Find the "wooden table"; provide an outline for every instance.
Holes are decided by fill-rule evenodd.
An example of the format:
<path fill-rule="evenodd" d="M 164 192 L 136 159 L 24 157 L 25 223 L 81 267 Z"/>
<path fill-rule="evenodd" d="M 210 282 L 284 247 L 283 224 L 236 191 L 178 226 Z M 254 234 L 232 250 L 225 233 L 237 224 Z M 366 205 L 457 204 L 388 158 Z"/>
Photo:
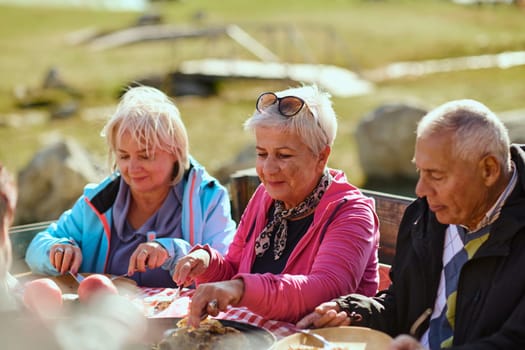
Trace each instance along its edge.
<path fill-rule="evenodd" d="M 244 307 L 229 307 L 226 312 L 222 312 L 215 318 L 245 323 L 267 330 L 273 334 L 279 339 L 295 333 L 295 325 L 287 322 L 267 319 L 259 315 L 252 312 Z M 181 297 L 173 301 L 167 309 L 159 312 L 152 311 L 151 307 L 145 307 L 146 316 L 153 318 L 162 317 L 185 317 L 193 290 L 186 289 L 181 293 Z M 141 295 L 139 296 L 147 306 L 149 301 L 155 302 L 155 299 L 160 300 L 167 299 L 176 292 L 176 289 L 168 288 L 152 288 L 140 287 Z"/>
<path fill-rule="evenodd" d="M 130 298 L 135 304 L 143 306 L 145 316 L 149 318 L 182 318 L 186 316 L 193 289 L 184 289 L 179 298 L 173 299 L 177 289 L 171 288 L 161 288 L 137 287 L 132 280 L 125 278 L 117 278 L 114 282 L 121 295 Z M 295 325 L 290 323 L 274 320 L 267 319 L 250 311 L 246 308 L 242 307 L 229 307 L 226 312 L 222 312 L 215 318 L 244 323 L 267 330 L 273 334 L 279 339 L 295 333 Z M 16 292 L 23 295 L 23 283 L 39 278 L 50 278 L 56 281 L 64 294 L 75 294 L 78 284 L 72 276 L 66 275 L 56 277 L 37 275 L 30 273 L 25 273 L 14 276 L 20 281 L 21 288 Z M 164 301 L 167 305 L 170 300 L 169 306 L 162 310 L 157 310 L 155 306 Z"/>

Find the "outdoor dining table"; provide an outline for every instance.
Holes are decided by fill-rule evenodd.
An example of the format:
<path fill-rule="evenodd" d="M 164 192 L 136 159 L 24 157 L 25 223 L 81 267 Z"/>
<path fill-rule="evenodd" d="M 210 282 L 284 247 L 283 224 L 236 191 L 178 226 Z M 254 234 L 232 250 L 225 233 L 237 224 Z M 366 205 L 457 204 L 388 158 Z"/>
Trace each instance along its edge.
<path fill-rule="evenodd" d="M 120 294 L 126 297 L 139 306 L 143 307 L 144 313 L 147 318 L 162 318 L 181 319 L 187 316 L 188 308 L 194 289 L 183 288 L 179 296 L 176 295 L 178 288 L 167 288 L 136 286 L 131 279 L 124 278 L 117 276 L 112 276 L 119 278 L 114 280 Z M 294 324 L 276 320 L 267 319 L 255 313 L 244 307 L 229 307 L 225 312 L 221 312 L 214 318 L 236 322 L 245 324 L 266 330 L 275 336 L 277 340 L 296 333 L 296 328 Z M 22 296 L 25 283 L 32 280 L 45 277 L 49 277 L 57 283 L 65 294 L 70 293 L 76 293 L 76 289 L 78 284 L 73 277 L 67 274 L 62 276 L 57 276 L 51 277 L 28 272 L 16 276 L 22 288 L 17 291 Z M 165 307 L 158 309 L 155 307 L 164 302 Z"/>
<path fill-rule="evenodd" d="M 141 308 L 147 320 L 144 337 L 140 345 L 142 350 L 143 342 L 158 342 L 168 330 L 176 328 L 179 321 L 186 317 L 194 289 L 184 288 L 179 294 L 177 288 L 164 288 L 137 286 L 135 281 L 125 277 L 108 275 L 117 287 L 119 294 Z M 277 350 L 289 349 L 291 345 L 306 344 L 312 340 L 310 335 L 307 337 L 292 323 L 269 319 L 255 313 L 245 307 L 237 307 L 229 306 L 225 311 L 212 318 L 224 320 L 224 325 L 236 328 L 242 332 L 250 333 L 251 344 L 260 349 L 270 345 Z M 338 343 L 350 345 L 349 349 L 369 350 L 370 349 L 385 349 L 392 339 L 388 335 L 368 328 L 356 327 L 339 327 L 316 330 L 312 332 L 325 336 L 327 340 Z M 70 275 L 66 274 L 61 276 L 46 276 L 54 280 L 62 291 L 64 299 L 73 303 L 68 306 L 77 305 L 78 297 L 76 293 L 80 282 Z M 15 291 L 21 298 L 28 281 L 47 277 L 29 272 L 15 275 L 20 283 Z M 86 276 L 90 274 L 82 274 Z"/>
<path fill-rule="evenodd" d="M 262 328 L 274 334 L 278 340 L 289 335 L 296 333 L 296 328 L 294 324 L 277 320 L 267 319 L 255 313 L 244 307 L 230 307 L 225 312 L 221 312 L 214 318 L 244 323 L 257 327 Z M 186 316 L 188 306 L 194 290 L 190 289 L 183 289 L 179 297 L 172 301 L 170 305 L 165 309 L 159 312 L 151 312 L 151 308 L 145 308 L 146 317 L 154 318 L 169 317 L 178 318 Z M 140 291 L 139 296 L 147 306 L 148 300 L 157 301 L 169 298 L 176 295 L 177 289 L 173 288 L 161 288 L 139 287 Z"/>

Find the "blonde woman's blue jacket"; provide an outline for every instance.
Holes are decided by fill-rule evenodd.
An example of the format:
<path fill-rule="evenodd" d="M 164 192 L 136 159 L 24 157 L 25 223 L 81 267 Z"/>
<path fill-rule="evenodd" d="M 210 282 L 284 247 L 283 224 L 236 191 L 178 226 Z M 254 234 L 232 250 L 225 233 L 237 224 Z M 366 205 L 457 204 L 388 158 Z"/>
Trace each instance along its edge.
<path fill-rule="evenodd" d="M 59 219 L 34 237 L 26 252 L 26 261 L 33 272 L 54 275 L 59 274 L 49 261 L 50 246 L 59 243 L 69 243 L 78 245 L 82 249 L 83 259 L 79 272 L 105 273 L 108 257 L 113 207 L 119 189 L 120 173 L 115 172 L 100 183 L 85 186 L 83 195 L 77 200 L 73 207 L 62 214 Z M 157 238 L 156 240 L 166 248 L 170 257 L 162 267 L 171 271 L 179 258 L 188 253 L 194 244 L 209 244 L 225 255 L 236 229 L 236 225 L 231 216 L 230 199 L 227 190 L 196 161 L 191 158 L 191 166 L 185 181 L 182 210 L 182 238 Z M 127 266 L 128 262 L 122 262 Z"/>

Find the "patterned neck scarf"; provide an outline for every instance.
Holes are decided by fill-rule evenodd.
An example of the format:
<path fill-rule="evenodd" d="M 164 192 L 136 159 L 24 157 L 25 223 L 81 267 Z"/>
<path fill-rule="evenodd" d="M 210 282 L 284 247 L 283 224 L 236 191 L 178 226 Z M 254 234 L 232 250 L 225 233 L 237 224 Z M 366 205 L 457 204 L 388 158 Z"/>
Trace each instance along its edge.
<path fill-rule="evenodd" d="M 268 223 L 256 239 L 255 246 L 255 252 L 258 257 L 262 257 L 269 248 L 273 233 L 275 233 L 274 242 L 274 260 L 278 260 L 282 255 L 287 243 L 287 219 L 292 219 L 300 217 L 314 209 L 318 204 L 332 181 L 332 177 L 326 169 L 318 184 L 311 194 L 306 197 L 305 200 L 295 207 L 290 209 L 285 209 L 283 201 L 276 200 L 274 212 Z"/>

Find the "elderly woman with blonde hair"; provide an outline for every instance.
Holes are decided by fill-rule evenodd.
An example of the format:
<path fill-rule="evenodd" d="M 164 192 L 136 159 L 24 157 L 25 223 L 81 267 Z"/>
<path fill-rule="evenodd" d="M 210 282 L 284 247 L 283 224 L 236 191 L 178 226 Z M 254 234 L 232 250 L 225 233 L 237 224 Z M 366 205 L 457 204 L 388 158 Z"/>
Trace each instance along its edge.
<path fill-rule="evenodd" d="M 219 311 L 225 311 L 229 305 L 246 307 L 265 318 L 294 322 L 315 308 L 320 302 L 332 299 L 343 291 L 373 295 L 378 288 L 377 251 L 379 238 L 378 223 L 373 201 L 348 182 L 344 172 L 326 166 L 337 131 L 337 119 L 328 94 L 313 86 L 304 86 L 279 92 L 265 92 L 258 97 L 254 114 L 245 122 L 245 128 L 254 132 L 256 143 L 256 169 L 261 182 L 246 207 L 228 254 L 224 256 L 208 245 L 199 245 L 177 263 L 173 277 L 178 284 L 198 283 L 192 298 L 188 322 L 197 327 L 203 314 L 217 315 Z"/>
<path fill-rule="evenodd" d="M 121 99 L 116 111 L 106 124 L 102 132 L 108 145 L 109 161 L 114 172 L 100 183 L 86 186 L 84 193 L 70 210 L 63 213 L 57 222 L 35 236 L 27 250 L 26 261 L 34 272 L 54 275 L 81 272 L 104 273 L 119 275 L 126 274 L 142 286 L 157 287 L 175 287 L 171 272 L 178 258 L 182 257 L 196 244 L 208 244 L 221 254 L 225 254 L 234 234 L 236 225 L 231 216 L 230 201 L 227 190 L 200 165 L 189 153 L 188 136 L 177 107 L 163 92 L 151 87 L 140 86 L 128 89 Z"/>
<path fill-rule="evenodd" d="M 12 252 L 9 232 L 15 213 L 18 190 L 12 177 L 5 167 L 0 163 L 0 336 L 2 349 L 14 349 L 27 350 L 31 349 L 52 350 L 69 349 L 73 348 L 81 350 L 100 347 L 111 350 L 122 349 L 124 344 L 130 344 L 132 340 L 129 335 L 131 331 L 135 336 L 146 325 L 142 313 L 134 304 L 125 297 L 113 295 L 100 295 L 97 306 L 88 309 L 76 308 L 71 309 L 63 308 L 62 302 L 46 305 L 49 301 L 48 293 L 55 294 L 53 290 L 45 288 L 42 283 L 32 290 L 38 293 L 32 301 L 33 305 L 29 305 L 25 295 L 25 290 L 32 287 L 28 284 L 20 283 L 14 276 L 9 273 Z M 41 311 L 46 310 L 49 314 L 41 314 L 35 308 L 36 305 Z M 52 311 L 50 307 L 57 308 Z M 50 280 L 46 278 L 38 280 Z"/>

